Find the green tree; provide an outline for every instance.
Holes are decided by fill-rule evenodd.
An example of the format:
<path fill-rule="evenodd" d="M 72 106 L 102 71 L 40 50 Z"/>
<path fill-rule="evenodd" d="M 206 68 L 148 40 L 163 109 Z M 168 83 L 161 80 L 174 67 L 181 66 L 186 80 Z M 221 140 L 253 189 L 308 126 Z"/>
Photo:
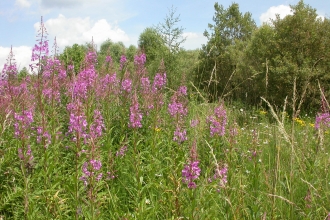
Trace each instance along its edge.
<path fill-rule="evenodd" d="M 83 60 L 84 62 L 85 55 L 88 49 L 87 46 L 83 45 L 73 44 L 75 45 L 65 47 L 64 51 L 60 55 L 60 59 L 64 64 L 66 69 L 68 66 L 69 65 L 74 65 L 74 68 L 75 74 L 78 74 L 82 66 Z"/>
<path fill-rule="evenodd" d="M 126 48 L 123 42 L 119 42 L 115 43 L 109 39 L 102 43 L 100 48 L 99 55 L 100 60 L 102 60 L 103 61 L 107 55 L 111 56 L 112 59 L 114 63 L 118 64 L 122 55 L 125 54 Z"/>
<path fill-rule="evenodd" d="M 275 47 L 275 32 L 274 27 L 268 24 L 264 24 L 253 32 L 251 39 L 248 43 L 245 50 L 243 50 L 243 55 L 240 61 L 237 66 L 237 72 L 242 78 L 242 82 L 248 78 L 252 79 L 245 81 L 244 85 L 244 89 L 240 95 L 242 101 L 242 96 L 245 96 L 245 100 L 247 104 L 253 105 L 260 102 L 260 97 L 263 96 L 268 98 L 269 88 L 274 82 L 270 82 L 269 76 L 270 74 L 269 68 L 270 64 L 270 59 L 274 53 Z"/>
<path fill-rule="evenodd" d="M 202 46 L 202 49 L 200 53 L 200 62 L 196 71 L 195 83 L 197 84 L 209 94 L 211 100 L 215 100 L 221 97 L 229 96 L 234 97 L 240 94 L 240 93 L 235 92 L 239 87 L 241 83 L 238 79 L 243 78 L 237 74 L 236 69 L 237 65 L 240 60 L 246 45 L 256 27 L 254 20 L 249 12 L 242 14 L 239 9 L 239 5 L 234 3 L 226 9 L 221 5 L 214 3 L 215 13 L 213 20 L 214 24 L 208 24 L 210 31 L 204 31 L 204 36 L 208 38 L 207 44 Z"/>
<path fill-rule="evenodd" d="M 150 28 L 147 28 L 141 33 L 139 37 L 138 44 L 139 48 L 146 54 L 147 58 L 147 64 L 152 62 L 156 60 L 159 61 L 166 50 L 165 44 L 161 36 L 157 31 L 155 28 L 154 28 L 148 27 Z"/>
<path fill-rule="evenodd" d="M 278 16 L 274 19 L 270 25 L 265 24 L 255 31 L 245 53 L 244 60 L 240 67 L 250 74 L 259 73 L 257 80 L 254 81 L 254 89 L 251 89 L 250 95 L 255 101 L 261 96 L 265 96 L 276 105 L 282 105 L 284 100 L 288 95 L 288 100 L 297 109 L 300 101 L 305 110 L 313 108 L 318 105 L 319 99 L 319 95 L 318 80 L 324 85 L 329 84 L 329 68 L 330 54 L 326 45 L 330 42 L 329 19 L 319 19 L 316 10 L 300 1 L 296 5 L 290 6 L 293 14 L 289 15 L 282 19 Z M 294 83 L 296 88 L 295 95 L 296 100 L 293 103 Z"/>
<path fill-rule="evenodd" d="M 178 54 L 182 49 L 181 45 L 187 39 L 183 35 L 184 28 L 177 25 L 180 21 L 180 15 L 176 16 L 176 10 L 173 6 L 169 9 L 169 13 L 166 16 L 163 23 L 159 23 L 156 27 L 156 29 L 160 36 L 162 37 L 163 41 L 167 48 L 167 51 L 163 55 L 165 65 L 168 76 L 168 83 L 169 87 L 173 87 L 173 88 L 177 87 L 181 80 L 181 71 L 178 67 Z"/>
<path fill-rule="evenodd" d="M 171 53 L 175 53 L 179 52 L 181 44 L 185 42 L 186 38 L 183 37 L 183 33 L 184 29 L 183 27 L 179 27 L 178 24 L 180 21 L 180 15 L 176 16 L 176 10 L 173 6 L 169 9 L 169 13 L 166 16 L 163 23 L 159 23 L 157 27 L 156 28 L 158 32 L 162 37 L 166 45 L 170 52 Z"/>
<path fill-rule="evenodd" d="M 127 58 L 130 62 L 134 62 L 134 57 L 136 54 L 138 50 L 136 46 L 132 45 L 131 45 L 127 48 L 126 53 Z"/>
<path fill-rule="evenodd" d="M 29 75 L 28 69 L 25 67 L 23 67 L 22 70 L 19 71 L 18 75 L 18 79 L 20 79 L 20 80 L 24 78 L 28 75 Z"/>
<path fill-rule="evenodd" d="M 146 55 L 147 60 L 146 63 L 146 68 L 147 66 L 149 72 L 152 73 L 156 73 L 159 66 L 161 62 L 168 50 L 163 39 L 160 34 L 159 34 L 155 28 L 151 27 L 147 28 L 140 34 L 138 42 L 138 46 Z"/>

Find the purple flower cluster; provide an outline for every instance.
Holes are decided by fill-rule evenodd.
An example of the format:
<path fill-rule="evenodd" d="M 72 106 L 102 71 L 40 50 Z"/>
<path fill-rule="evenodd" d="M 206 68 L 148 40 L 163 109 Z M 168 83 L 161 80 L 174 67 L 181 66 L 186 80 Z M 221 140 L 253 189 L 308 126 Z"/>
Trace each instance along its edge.
<path fill-rule="evenodd" d="M 174 136 L 173 140 L 179 143 L 180 144 L 187 140 L 186 130 L 183 128 L 184 122 L 184 117 L 188 114 L 187 101 L 186 97 L 187 93 L 187 90 L 185 86 L 181 86 L 173 95 L 171 98 L 171 102 L 168 105 L 168 111 L 171 116 L 176 120 L 176 129 L 174 132 Z"/>
<path fill-rule="evenodd" d="M 317 129 L 317 130 L 321 128 L 329 128 L 330 126 L 330 114 L 326 112 L 327 113 L 321 113 L 317 114 L 315 121 L 315 129 Z"/>
<path fill-rule="evenodd" d="M 93 122 L 90 126 L 90 136 L 93 140 L 97 139 L 97 138 L 102 136 L 102 130 L 105 129 L 105 124 L 104 126 L 103 118 L 100 111 L 96 110 L 94 110 L 94 120 Z"/>
<path fill-rule="evenodd" d="M 69 71 L 73 71 L 74 69 L 74 65 L 72 64 L 71 66 L 70 63 L 67 67 L 67 68 Z"/>
<path fill-rule="evenodd" d="M 98 86 L 96 90 L 97 97 L 102 98 L 107 98 L 111 95 L 117 95 L 119 92 L 119 80 L 117 77 L 116 73 L 115 73 L 111 75 L 110 74 L 106 74 L 103 78 L 99 78 Z"/>
<path fill-rule="evenodd" d="M 25 138 L 23 137 L 25 133 L 30 127 L 34 120 L 33 118 L 33 114 L 32 110 L 25 110 L 20 114 L 14 113 L 14 117 L 15 121 L 14 126 L 15 131 L 14 133 L 16 138 L 20 138 L 18 137 Z"/>
<path fill-rule="evenodd" d="M 47 148 L 48 148 L 48 147 L 51 143 L 51 136 L 48 131 L 44 131 L 42 127 L 37 127 L 37 143 L 41 143 L 43 137 L 45 140 L 45 146 L 43 147 Z"/>
<path fill-rule="evenodd" d="M 31 62 L 35 61 L 39 62 L 35 64 L 30 64 L 30 67 L 33 72 L 34 67 L 35 68 L 40 68 L 38 67 L 42 64 L 41 61 L 46 59 L 49 53 L 49 49 L 47 37 L 47 32 L 42 19 L 41 17 L 40 27 L 38 35 L 39 39 L 37 41 L 39 42 L 33 47 L 32 52 Z"/>
<path fill-rule="evenodd" d="M 193 119 L 190 121 L 190 125 L 193 129 L 195 127 L 199 124 L 199 120 L 197 119 Z"/>
<path fill-rule="evenodd" d="M 141 77 L 140 81 L 141 85 L 142 92 L 143 94 L 147 94 L 150 93 L 150 88 L 151 84 L 150 86 L 150 81 L 148 77 Z"/>
<path fill-rule="evenodd" d="M 33 109 L 34 107 L 35 98 L 29 90 L 28 85 L 31 81 L 29 76 L 23 78 L 21 82 L 18 82 L 17 76 L 14 80 L 4 79 L 0 79 L 0 114 L 4 113 L 7 114 L 11 114 L 17 110 L 17 105 L 12 103 L 18 103 L 26 109 Z"/>
<path fill-rule="evenodd" d="M 86 137 L 86 129 L 87 125 L 86 116 L 82 114 L 80 115 L 76 115 L 73 113 L 70 114 L 69 129 L 69 133 L 73 133 L 74 135 L 73 141 L 74 139 L 74 141 L 78 140 L 75 138 L 80 137 Z"/>
<path fill-rule="evenodd" d="M 73 136 L 73 141 L 75 141 L 80 138 L 84 138 L 84 140 L 87 136 L 86 129 L 87 131 L 87 120 L 85 114 L 81 111 L 82 105 L 80 101 L 79 103 L 79 100 L 74 101 L 76 102 L 70 103 L 68 104 L 67 108 L 70 113 L 70 115 L 68 133 L 71 133 Z"/>
<path fill-rule="evenodd" d="M 172 96 L 171 101 L 171 102 L 168 106 L 168 110 L 171 116 L 174 117 L 178 116 L 181 117 L 186 116 L 188 113 L 187 105 L 187 101 L 185 98 L 185 97 L 187 94 L 187 89 L 185 86 L 181 86 L 176 93 Z"/>
<path fill-rule="evenodd" d="M 127 92 L 127 93 L 131 92 L 132 88 L 132 80 L 128 78 L 127 78 L 123 80 L 121 84 L 122 84 L 122 90 Z"/>
<path fill-rule="evenodd" d="M 180 86 L 178 90 L 178 92 L 180 95 L 187 96 L 187 87 L 185 86 Z"/>
<path fill-rule="evenodd" d="M 30 145 L 28 145 L 27 148 L 27 150 L 25 154 L 23 153 L 22 148 L 19 148 L 18 151 L 18 156 L 20 159 L 22 161 L 28 164 L 32 165 L 34 157 L 32 153 L 32 151 Z"/>
<path fill-rule="evenodd" d="M 85 57 L 85 61 L 87 65 L 89 68 L 92 67 L 94 68 L 95 64 L 97 64 L 97 53 L 95 51 L 92 50 L 88 51 L 88 52 Z"/>
<path fill-rule="evenodd" d="M 96 181 L 100 181 L 101 180 L 103 175 L 101 172 L 96 172 L 101 170 L 102 165 L 101 161 L 92 159 L 88 162 L 85 162 L 82 167 L 82 170 L 83 174 L 80 178 L 81 181 L 83 181 L 85 186 L 87 187 L 88 184 L 91 179 L 91 178 L 95 178 Z"/>
<path fill-rule="evenodd" d="M 0 76 L 0 80 L 7 79 L 8 77 L 10 78 L 12 76 L 16 77 L 18 72 L 14 57 L 13 51 L 11 46 L 11 50 L 9 54 L 7 59 L 7 63 L 5 64 L 4 65 L 2 72 Z"/>
<path fill-rule="evenodd" d="M 39 41 L 37 45 L 36 43 L 32 50 L 32 54 L 31 61 L 38 61 L 40 59 L 44 59 L 48 56 L 49 52 L 48 45 L 48 40 L 43 40 L 45 41 Z M 39 55 L 42 54 L 42 56 Z"/>
<path fill-rule="evenodd" d="M 197 185 L 196 184 L 194 181 L 195 180 L 200 176 L 201 169 L 200 169 L 198 165 L 199 165 L 199 161 L 191 161 L 189 164 L 185 165 L 183 170 L 182 171 L 183 183 L 187 184 L 188 186 L 188 188 L 196 188 Z"/>
<path fill-rule="evenodd" d="M 73 99 L 78 99 L 76 98 L 83 100 L 87 98 L 88 94 L 88 92 L 93 90 L 97 77 L 96 71 L 95 70 L 93 66 L 91 66 L 91 67 L 84 70 L 79 73 L 76 78 L 71 84 L 68 90 L 69 92 L 69 96 L 70 94 Z"/>
<path fill-rule="evenodd" d="M 219 184 L 218 184 L 220 188 L 218 188 L 218 192 L 219 192 L 221 188 L 225 188 L 228 182 L 227 178 L 228 172 L 228 166 L 225 164 L 221 169 L 219 165 L 218 164 L 215 170 L 215 174 L 213 176 L 213 180 L 217 180 L 217 179 L 219 180 Z M 208 181 L 211 182 L 212 182 L 212 178 L 209 178 Z"/>
<path fill-rule="evenodd" d="M 106 56 L 106 57 L 105 61 L 110 64 L 112 63 L 112 57 L 110 56 Z"/>
<path fill-rule="evenodd" d="M 120 59 L 120 70 L 122 70 L 127 62 L 127 59 L 125 55 L 122 55 Z"/>
<path fill-rule="evenodd" d="M 227 165 L 224 165 L 223 168 L 217 167 L 215 171 L 215 173 L 213 177 L 215 179 L 219 179 L 219 184 L 220 188 L 224 188 L 226 185 L 228 181 L 227 180 L 227 175 L 228 169 Z"/>
<path fill-rule="evenodd" d="M 1 76 L 0 75 L 0 80 L 2 79 L 6 79 L 10 76 L 15 76 L 13 77 L 17 76 L 17 68 L 15 63 L 11 64 L 4 64 L 4 65 Z"/>
<path fill-rule="evenodd" d="M 157 73 L 154 78 L 152 89 L 153 92 L 156 92 L 160 90 L 165 86 L 166 82 L 166 73 L 160 74 L 161 73 Z"/>
<path fill-rule="evenodd" d="M 151 83 L 148 77 L 143 77 L 143 75 L 140 79 L 140 83 L 141 91 L 142 96 L 141 97 L 143 101 L 143 105 L 142 108 L 145 112 L 146 115 L 149 115 L 150 111 L 155 108 L 155 101 L 161 102 L 160 94 L 151 91 Z"/>
<path fill-rule="evenodd" d="M 176 131 L 175 129 L 174 134 L 173 141 L 175 141 L 180 144 L 187 140 L 187 134 L 186 129 L 180 128 L 182 127 L 177 126 Z"/>
<path fill-rule="evenodd" d="M 63 85 L 66 78 L 66 72 L 62 66 L 60 60 L 59 61 L 56 57 L 53 59 L 50 58 L 46 60 L 46 64 L 43 69 L 42 77 L 43 83 L 43 88 L 42 92 L 45 99 L 49 102 L 53 100 L 57 101 L 59 104 L 60 100 L 60 85 Z"/>
<path fill-rule="evenodd" d="M 146 60 L 146 55 L 143 53 L 139 55 L 135 55 L 134 58 L 134 64 L 138 66 L 143 66 L 145 64 Z"/>
<path fill-rule="evenodd" d="M 184 104 L 176 101 L 178 100 L 173 100 L 168 106 L 168 110 L 171 116 L 174 117 L 177 115 L 186 116 L 188 112 L 188 109 L 183 105 Z"/>
<path fill-rule="evenodd" d="M 119 149 L 120 150 L 116 152 L 116 155 L 117 157 L 122 156 L 122 157 L 126 154 L 127 148 L 126 144 L 125 146 L 124 146 Z"/>
<path fill-rule="evenodd" d="M 142 114 L 139 109 L 138 99 L 136 93 L 133 97 L 132 102 L 132 104 L 130 108 L 130 118 L 129 127 L 134 128 L 141 128 L 142 126 L 141 122 L 142 120 Z"/>
<path fill-rule="evenodd" d="M 223 136 L 224 136 L 225 132 L 225 127 L 227 124 L 227 116 L 226 111 L 222 103 L 219 107 L 215 108 L 214 113 L 214 115 L 212 115 L 207 118 L 207 122 L 209 123 L 210 130 L 210 134 L 213 138 L 214 135 Z"/>

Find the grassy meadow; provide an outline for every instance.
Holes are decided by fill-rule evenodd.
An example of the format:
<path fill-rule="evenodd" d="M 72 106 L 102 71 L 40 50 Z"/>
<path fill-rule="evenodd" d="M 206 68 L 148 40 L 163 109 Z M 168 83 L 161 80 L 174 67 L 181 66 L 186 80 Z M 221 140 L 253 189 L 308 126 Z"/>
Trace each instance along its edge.
<path fill-rule="evenodd" d="M 330 219 L 330 155 L 330 142 L 328 105 L 325 99 L 320 100 L 324 111 L 317 114 L 300 113 L 294 100 L 289 100 L 291 106 L 283 100 L 283 107 L 277 108 L 265 99 L 256 107 L 244 106 L 237 102 L 226 100 L 209 103 L 198 90 L 183 78 L 180 86 L 169 88 L 167 82 L 170 75 L 161 62 L 157 73 L 148 73 L 144 65 L 147 59 L 142 52 L 136 54 L 133 62 L 128 62 L 125 56 L 121 56 L 120 65 L 115 65 L 109 55 L 101 66 L 97 62 L 97 54 L 93 48 L 88 51 L 78 74 L 74 74 L 72 65 L 65 68 L 55 56 L 48 56 L 48 45 L 42 36 L 33 51 L 31 70 L 34 74 L 19 76 L 11 53 L 0 83 L 0 219 L 238 219 Z"/>

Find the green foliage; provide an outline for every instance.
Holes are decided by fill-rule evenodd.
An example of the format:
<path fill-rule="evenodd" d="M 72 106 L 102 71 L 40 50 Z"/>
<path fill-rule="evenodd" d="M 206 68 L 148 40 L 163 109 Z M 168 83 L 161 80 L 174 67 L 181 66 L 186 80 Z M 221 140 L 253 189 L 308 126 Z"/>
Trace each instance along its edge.
<path fill-rule="evenodd" d="M 171 54 L 175 54 L 175 53 L 179 52 L 182 43 L 186 40 L 183 36 L 184 27 L 179 27 L 177 26 L 180 21 L 180 15 L 176 16 L 175 13 L 176 13 L 176 9 L 172 6 L 169 10 L 169 12 L 166 16 L 163 23 L 158 24 L 156 28 L 158 32 L 162 37 L 165 44 L 170 51 Z"/>
<path fill-rule="evenodd" d="M 318 104 L 319 95 L 318 81 L 323 85 L 328 84 L 329 80 L 328 73 L 329 53 L 324 44 L 330 40 L 330 33 L 323 28 L 329 27 L 329 20 L 326 18 L 323 20 L 317 17 L 316 10 L 300 1 L 297 5 L 291 6 L 293 14 L 289 15 L 282 19 L 278 17 L 269 24 L 265 24 L 253 33 L 253 37 L 249 44 L 243 61 L 240 65 L 242 71 L 248 71 L 250 75 L 255 74 L 259 74 L 253 84 L 254 88 L 249 95 L 254 100 L 261 96 L 265 96 L 274 103 L 280 105 L 287 95 L 290 102 L 293 98 L 293 94 L 294 82 L 296 82 L 296 89 L 295 94 L 298 101 L 303 103 L 302 107 L 306 110 L 315 109 Z M 252 100 L 251 104 L 255 104 Z"/>
<path fill-rule="evenodd" d="M 191 80 L 192 73 L 194 68 L 197 64 L 197 51 L 189 51 L 182 49 L 182 43 L 186 40 L 183 36 L 183 28 L 178 26 L 181 17 L 176 16 L 176 10 L 172 7 L 166 16 L 163 23 L 159 23 L 155 28 L 151 27 L 147 28 L 140 34 L 138 44 L 140 49 L 145 53 L 147 58 L 146 66 L 149 73 L 157 73 L 160 63 L 164 62 L 168 78 L 168 87 L 175 89 L 184 81 Z"/>
<path fill-rule="evenodd" d="M 128 60 L 132 62 L 134 62 L 134 57 L 137 53 L 138 49 L 137 50 L 136 46 L 132 45 L 130 45 L 126 51 L 126 55 Z"/>
<path fill-rule="evenodd" d="M 162 37 L 161 36 L 157 31 L 155 28 L 147 28 L 140 34 L 139 38 L 138 43 L 139 48 L 146 54 L 147 60 L 146 65 L 150 71 L 151 72 L 156 72 L 161 61 L 164 57 L 165 52 L 166 53 L 167 49 L 164 42 Z"/>
<path fill-rule="evenodd" d="M 240 77 L 235 73 L 236 67 L 241 60 L 242 52 L 245 48 L 247 42 L 256 28 L 255 22 L 253 21 L 250 13 L 242 14 L 239 10 L 239 5 L 235 3 L 231 4 L 228 9 L 224 9 L 222 5 L 215 3 L 214 7 L 216 12 L 213 18 L 214 24 L 209 24 L 210 32 L 206 31 L 203 33 L 208 39 L 207 45 L 203 45 L 200 55 L 200 63 L 195 74 L 195 84 L 210 94 L 210 100 L 216 100 L 228 96 L 232 96 L 233 91 L 235 91 L 240 84 Z"/>
<path fill-rule="evenodd" d="M 25 78 L 29 73 L 27 68 L 25 67 L 23 67 L 22 70 L 20 70 L 18 74 L 18 78 L 21 79 Z"/>
<path fill-rule="evenodd" d="M 99 54 L 99 60 L 103 61 L 107 55 L 111 56 L 112 59 L 114 63 L 119 64 L 119 63 L 121 56 L 125 54 L 126 49 L 125 45 L 121 42 L 114 43 L 109 39 L 107 40 L 101 44 Z M 131 50 L 133 49 L 132 47 Z"/>
<path fill-rule="evenodd" d="M 247 104 L 255 105 L 261 102 L 259 97 L 263 96 L 280 107 L 286 97 L 290 104 L 305 111 L 315 111 L 320 97 L 318 83 L 325 85 L 329 83 L 329 51 L 325 45 L 330 40 L 329 19 L 318 18 L 316 10 L 300 1 L 295 5 L 290 6 L 293 14 L 282 19 L 278 16 L 270 23 L 266 23 L 257 28 L 249 13 L 242 14 L 239 10 L 238 4 L 234 3 L 227 9 L 216 3 L 215 8 L 214 24 L 208 24 L 211 32 L 205 31 L 204 35 L 208 38 L 208 42 L 202 49 L 198 66 L 195 71 L 194 83 L 209 94 L 211 100 L 226 99 L 240 100 Z"/>
<path fill-rule="evenodd" d="M 75 44 L 70 47 L 71 46 L 67 46 L 64 50 L 60 55 L 60 59 L 64 64 L 66 69 L 68 66 L 69 65 L 74 65 L 74 70 L 75 74 L 79 74 L 77 73 L 81 70 L 83 62 L 85 57 L 85 53 L 87 52 L 88 48 L 87 46 Z"/>
<path fill-rule="evenodd" d="M 168 50 L 163 54 L 164 63 L 166 67 L 166 70 L 168 74 L 168 87 L 175 89 L 180 85 L 182 71 L 179 67 L 178 54 L 181 49 L 182 43 L 186 40 L 183 35 L 184 28 L 177 25 L 180 21 L 180 15 L 176 16 L 176 9 L 172 6 L 169 11 L 164 20 L 163 23 L 159 23 L 156 28 L 158 32 L 162 38 Z"/>

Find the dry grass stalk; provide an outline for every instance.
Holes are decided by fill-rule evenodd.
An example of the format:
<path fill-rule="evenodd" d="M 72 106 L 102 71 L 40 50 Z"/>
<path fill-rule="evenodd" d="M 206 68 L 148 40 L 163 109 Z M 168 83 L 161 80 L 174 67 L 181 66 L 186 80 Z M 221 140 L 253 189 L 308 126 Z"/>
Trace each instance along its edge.
<path fill-rule="evenodd" d="M 267 100 L 262 97 L 260 98 L 267 104 L 270 109 L 270 111 L 273 117 L 274 117 L 278 124 L 278 126 L 277 126 L 280 132 L 283 136 L 287 143 L 289 143 L 291 145 L 293 144 L 291 139 L 287 132 L 286 131 L 284 125 L 285 124 L 281 121 L 280 120 L 278 116 L 275 112 L 272 106 Z M 283 116 L 282 119 L 283 121 Z"/>
<path fill-rule="evenodd" d="M 283 197 L 278 195 L 268 194 L 266 195 L 271 196 L 277 198 L 278 198 L 292 205 L 296 206 L 296 204 Z"/>
<path fill-rule="evenodd" d="M 208 102 L 207 99 L 203 97 L 203 96 L 198 89 L 193 83 L 193 82 L 190 81 L 191 85 L 194 87 L 198 94 L 203 100 L 203 101 L 207 103 Z"/>

